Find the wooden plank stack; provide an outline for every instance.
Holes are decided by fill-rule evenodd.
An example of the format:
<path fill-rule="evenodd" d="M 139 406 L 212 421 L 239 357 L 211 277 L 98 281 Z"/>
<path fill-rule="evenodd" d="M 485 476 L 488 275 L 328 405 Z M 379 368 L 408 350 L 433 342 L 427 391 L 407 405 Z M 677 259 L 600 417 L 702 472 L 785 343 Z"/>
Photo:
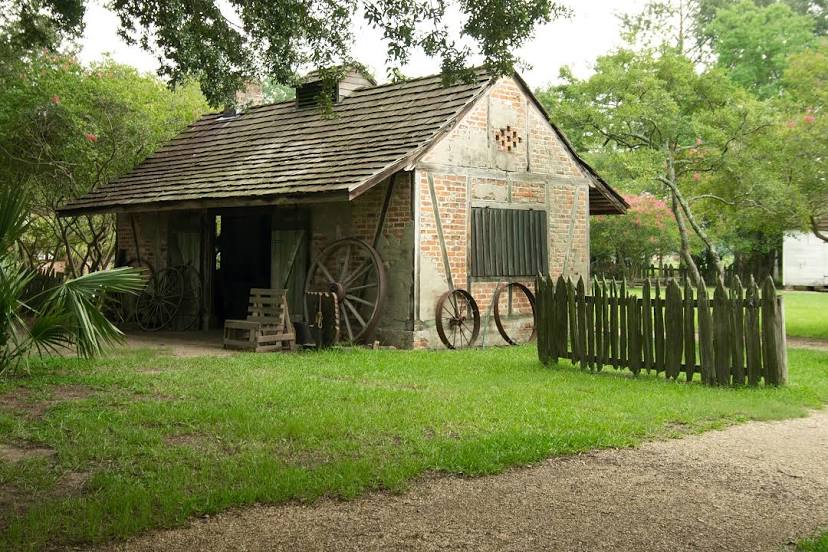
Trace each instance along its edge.
<path fill-rule="evenodd" d="M 667 379 L 692 381 L 697 372 L 703 384 L 712 385 L 784 385 L 787 380 L 787 362 L 782 297 L 777 295 L 772 280 L 767 278 L 760 288 L 752 278 L 745 289 L 735 276 L 729 289 L 719 282 L 711 299 L 704 285 L 694 290 L 688 281 L 667 280 L 665 294 L 657 280 L 653 286 L 648 279 L 643 284 L 640 298 L 628 292 L 626 281 L 593 280 L 588 296 L 586 282 L 541 276 L 536 281 L 538 344 L 539 358 L 545 364 L 555 364 L 562 357 L 583 368 L 598 372 L 605 366 L 629 369 L 634 375 L 643 370 L 664 373 Z"/>

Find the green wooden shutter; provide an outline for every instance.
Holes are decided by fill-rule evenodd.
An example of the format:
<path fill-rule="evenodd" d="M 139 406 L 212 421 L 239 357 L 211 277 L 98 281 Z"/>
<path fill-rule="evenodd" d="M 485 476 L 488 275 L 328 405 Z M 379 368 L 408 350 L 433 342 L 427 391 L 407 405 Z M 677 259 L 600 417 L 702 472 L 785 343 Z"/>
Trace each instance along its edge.
<path fill-rule="evenodd" d="M 471 275 L 479 277 L 508 277 L 531 276 L 547 271 L 548 261 L 546 212 L 538 210 L 482 208 L 474 207 L 472 211 L 471 252 L 470 267 Z"/>

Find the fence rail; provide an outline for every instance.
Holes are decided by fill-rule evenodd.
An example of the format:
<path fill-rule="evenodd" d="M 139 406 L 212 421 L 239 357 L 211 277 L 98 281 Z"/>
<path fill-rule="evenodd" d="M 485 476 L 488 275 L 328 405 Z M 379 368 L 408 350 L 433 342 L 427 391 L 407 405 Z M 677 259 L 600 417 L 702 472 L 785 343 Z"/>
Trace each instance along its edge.
<path fill-rule="evenodd" d="M 536 282 L 536 302 L 539 358 L 544 364 L 555 363 L 561 358 L 569 359 L 583 369 L 600 370 L 605 366 L 628 369 L 636 375 L 642 370 L 664 373 L 667 378 L 678 379 L 682 373 L 688 382 L 698 373 L 702 382 L 709 385 L 759 385 L 781 385 L 787 381 L 787 364 L 782 297 L 777 295 L 771 277 L 766 278 L 760 288 L 751 277 L 745 290 L 737 276 L 728 290 L 719 282 L 711 299 L 704 285 L 694 289 L 686 278 L 682 287 L 675 278 L 668 280 L 663 293 L 659 282 L 644 281 L 640 298 L 630 294 L 624 281 L 593 281 L 589 296 L 583 278 L 576 283 L 560 276 L 556 281 L 542 275 Z"/>

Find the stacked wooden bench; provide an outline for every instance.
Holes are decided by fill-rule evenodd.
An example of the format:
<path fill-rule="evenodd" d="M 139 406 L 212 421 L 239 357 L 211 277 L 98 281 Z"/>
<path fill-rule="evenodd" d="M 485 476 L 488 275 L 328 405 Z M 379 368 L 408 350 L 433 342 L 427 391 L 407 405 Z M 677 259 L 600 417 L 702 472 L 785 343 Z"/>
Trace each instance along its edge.
<path fill-rule="evenodd" d="M 247 350 L 258 352 L 281 351 L 293 351 L 296 346 L 296 334 L 288 312 L 287 291 L 282 289 L 251 288 L 247 318 L 243 320 L 226 320 L 224 327 L 224 348 L 229 349 Z"/>

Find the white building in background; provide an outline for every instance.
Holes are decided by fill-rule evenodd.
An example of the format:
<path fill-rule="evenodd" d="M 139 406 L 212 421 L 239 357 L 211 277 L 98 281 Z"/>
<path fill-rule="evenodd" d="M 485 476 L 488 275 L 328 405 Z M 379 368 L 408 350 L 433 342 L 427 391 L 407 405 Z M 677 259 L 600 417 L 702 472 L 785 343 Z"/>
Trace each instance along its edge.
<path fill-rule="evenodd" d="M 820 239 L 810 232 L 798 232 L 785 236 L 783 244 L 783 283 L 785 287 L 828 287 L 828 243 Z"/>

